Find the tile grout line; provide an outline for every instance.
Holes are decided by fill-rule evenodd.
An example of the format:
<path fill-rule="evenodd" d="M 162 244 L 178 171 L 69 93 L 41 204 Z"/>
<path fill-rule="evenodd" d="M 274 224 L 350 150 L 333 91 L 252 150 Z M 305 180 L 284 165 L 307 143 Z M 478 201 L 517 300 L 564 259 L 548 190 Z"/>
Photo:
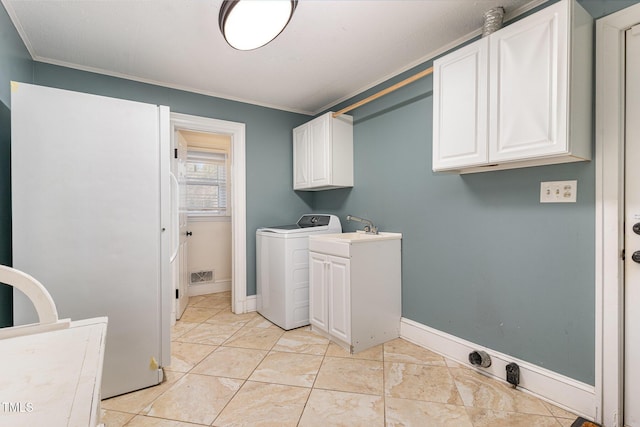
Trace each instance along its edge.
<path fill-rule="evenodd" d="M 169 371 L 175 374 L 179 374 L 181 375 L 174 383 L 167 387 L 167 389 L 162 392 L 148 403 L 148 404 L 137 412 L 133 414 L 133 417 L 124 424 L 125 427 L 131 424 L 135 418 L 139 416 L 159 419 L 171 421 L 176 421 L 167 418 L 161 417 L 155 417 L 142 412 L 149 408 L 169 390 L 184 377 L 191 372 L 191 371 L 197 364 L 190 368 L 187 372 Z M 200 324 L 204 322 L 187 322 L 189 323 L 193 323 Z M 187 308 L 192 304 L 187 303 Z M 171 337 L 170 341 L 174 341 Z M 204 360 L 208 355 L 203 358 Z M 132 413 L 124 412 L 128 414 Z M 184 335 L 185 331 L 182 335 Z"/>
<path fill-rule="evenodd" d="M 217 375 L 201 374 L 194 373 L 195 368 L 205 361 L 209 356 L 222 348 L 236 348 L 248 350 L 259 350 L 264 352 L 264 354 L 245 378 L 233 378 L 239 381 L 238 389 L 234 392 L 221 408 L 209 426 L 213 426 L 222 413 L 227 409 L 229 405 L 238 395 L 240 391 L 246 386 L 250 379 L 264 362 L 271 353 L 291 353 L 299 355 L 312 353 L 305 353 L 306 347 L 299 347 L 296 342 L 297 336 L 293 336 L 294 345 L 291 347 L 284 346 L 285 351 L 274 350 L 278 344 L 286 335 L 288 331 L 282 331 L 274 341 L 265 348 L 259 349 L 246 347 L 253 341 L 249 340 L 241 345 L 236 347 L 225 345 L 242 332 L 248 333 L 251 328 L 258 330 L 253 318 L 243 321 L 238 329 L 219 344 L 210 346 L 214 348 L 197 362 L 190 366 L 186 372 L 173 371 L 173 373 L 181 376 L 173 383 L 168 385 L 166 389 L 152 399 L 145 407 L 134 413 L 114 409 L 113 412 L 117 412 L 133 416 L 123 425 L 128 426 L 132 424 L 134 419 L 138 417 L 147 417 L 151 419 L 159 419 L 166 420 L 170 422 L 188 422 L 177 419 L 165 418 L 146 414 L 143 412 L 150 408 L 180 381 L 184 380 L 189 375 L 200 375 L 218 378 L 232 378 L 230 377 L 221 377 Z M 448 374 L 453 382 L 462 406 L 467 417 L 468 422 L 473 426 L 477 425 L 471 415 L 470 409 L 483 409 L 490 412 L 495 412 L 498 417 L 500 417 L 499 413 L 503 413 L 509 417 L 514 416 L 537 416 L 553 418 L 553 422 L 560 427 L 563 425 L 562 421 L 566 421 L 570 422 L 571 418 L 564 417 L 564 413 L 554 413 L 551 408 L 552 404 L 542 401 L 548 415 L 516 411 L 519 407 L 514 406 L 514 411 L 501 411 L 490 407 L 484 408 L 481 402 L 475 402 L 481 406 L 474 404 L 467 406 L 462 398 L 461 388 L 466 382 L 457 380 L 453 372 L 463 369 L 470 369 L 464 365 L 457 362 L 453 366 L 446 362 L 452 360 L 440 355 L 444 361 Z M 328 340 L 323 352 L 317 355 L 322 356 L 321 360 L 310 387 L 295 385 L 291 387 L 303 388 L 309 390 L 299 415 L 296 425 L 300 426 L 304 414 L 306 410 L 312 408 L 309 406 L 311 394 L 316 390 L 326 390 L 317 388 L 318 377 L 325 363 L 328 359 L 333 357 L 343 359 L 343 358 L 357 360 L 375 360 L 367 358 L 362 359 L 350 357 L 343 357 L 337 354 L 332 356 L 328 355 L 332 341 Z M 195 322 L 191 322 L 183 321 L 186 323 L 194 323 L 197 325 L 192 328 L 183 332 L 178 336 L 170 341 L 176 342 L 198 344 L 198 342 L 180 341 L 180 338 L 185 336 L 200 325 L 213 324 L 220 324 L 217 322 L 209 322 L 213 318 L 226 310 L 216 307 L 198 307 L 193 304 L 205 304 L 206 298 L 198 299 L 198 303 L 188 304 L 187 308 L 192 307 L 216 312 L 206 319 Z M 387 344 L 383 342 L 381 359 L 382 367 L 382 407 L 383 422 L 386 426 L 388 414 L 386 401 L 387 397 L 392 397 L 391 395 L 387 396 L 386 387 L 388 381 L 387 368 L 387 364 L 391 365 L 393 361 L 388 361 Z M 263 381 L 252 381 L 266 384 L 281 384 L 276 380 L 270 379 Z M 475 421 L 482 422 L 487 421 L 488 414 Z M 312 345 L 301 338 L 299 345 Z M 436 366 L 429 363 L 422 363 L 416 362 L 415 365 L 423 365 Z M 402 400 L 416 400 L 415 398 L 407 397 Z M 340 390 L 326 389 L 328 391 L 338 391 Z M 193 338 L 198 340 L 198 335 Z M 194 426 L 204 424 L 193 424 Z M 431 359 L 424 359 L 427 361 Z M 460 377 L 463 379 L 467 377 Z"/>
<path fill-rule="evenodd" d="M 266 350 L 266 353 L 247 376 L 243 381 L 239 388 L 235 391 L 231 397 L 222 408 L 209 426 L 213 427 L 217 419 L 221 416 L 224 411 L 246 384 L 251 376 L 268 355 L 271 350 Z M 249 321 L 246 321 L 239 329 L 220 345 L 220 347 L 223 347 L 225 343 L 245 328 Z M 241 348 L 246 349 L 245 347 L 226 347 L 229 348 Z M 255 348 L 250 350 L 256 350 Z"/>
<path fill-rule="evenodd" d="M 189 373 L 195 366 L 194 364 L 187 372 L 182 372 L 170 371 L 176 374 L 182 374 L 174 383 L 167 387 L 167 389 L 163 391 L 157 396 L 147 405 L 143 408 L 130 420 L 125 424 L 125 427 L 131 423 L 138 415 L 145 417 L 154 418 L 172 421 L 177 421 L 161 417 L 155 417 L 142 412 L 153 406 L 153 404 L 165 394 L 169 390 L 177 383 Z"/>
<path fill-rule="evenodd" d="M 447 358 L 441 355 L 445 363 L 445 364 L 454 384 L 456 391 L 457 392 L 468 419 L 471 425 L 475 427 L 475 424 L 467 406 L 462 396 L 458 382 L 452 371 L 452 367 L 447 363 Z"/>
<path fill-rule="evenodd" d="M 329 340 L 325 349 L 322 355 L 322 359 L 319 367 L 314 378 L 314 380 L 310 388 L 310 390 L 304 405 L 301 412 L 296 426 L 299 426 L 310 399 L 312 392 L 314 391 L 316 382 L 325 360 L 331 342 Z M 310 327 L 309 332 L 312 332 Z"/>
<path fill-rule="evenodd" d="M 221 343 L 220 345 L 216 346 L 214 350 L 213 350 L 208 354 L 201 359 L 198 363 L 194 364 L 191 368 L 187 373 L 187 374 L 191 372 L 193 370 L 209 356 L 219 349 L 222 345 Z M 208 318 L 200 322 L 199 325 L 203 325 L 205 323 L 210 319 L 216 315 L 222 312 L 224 309 L 222 309 L 217 312 Z M 219 414 L 212 420 L 212 422 L 208 426 L 212 426 Z M 184 422 L 181 419 L 180 422 Z M 221 409 L 220 414 L 222 411 Z M 234 395 L 235 397 L 235 392 Z"/>
<path fill-rule="evenodd" d="M 205 356 L 198 362 L 191 367 L 188 372 L 184 374 L 185 376 L 188 374 L 207 358 L 210 355 L 216 351 L 221 347 L 223 347 L 224 343 L 232 337 L 246 325 L 245 323 L 233 334 L 228 338 L 221 343 L 222 344 L 217 345 L 215 349 Z M 242 383 L 227 402 L 222 408 L 209 425 L 209 426 L 213 426 L 216 420 L 231 401 L 237 394 L 247 381 L 245 378 Z M 221 309 L 216 313 L 204 320 L 198 323 L 200 325 L 207 323 L 207 319 L 208 320 L 214 317 L 226 309 Z M 186 422 L 182 420 L 176 420 L 166 419 L 171 421 Z M 225 378 L 227 377 L 210 376 L 217 378 Z"/>

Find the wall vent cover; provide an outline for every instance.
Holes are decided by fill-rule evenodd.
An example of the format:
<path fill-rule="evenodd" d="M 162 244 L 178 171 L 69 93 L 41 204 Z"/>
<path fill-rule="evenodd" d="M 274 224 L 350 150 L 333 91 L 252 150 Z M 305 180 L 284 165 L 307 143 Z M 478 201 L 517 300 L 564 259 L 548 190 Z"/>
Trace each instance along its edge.
<path fill-rule="evenodd" d="M 208 283 L 213 282 L 213 272 L 214 271 L 210 270 L 209 271 L 205 271 L 193 272 L 190 273 L 190 283 L 193 284 Z"/>

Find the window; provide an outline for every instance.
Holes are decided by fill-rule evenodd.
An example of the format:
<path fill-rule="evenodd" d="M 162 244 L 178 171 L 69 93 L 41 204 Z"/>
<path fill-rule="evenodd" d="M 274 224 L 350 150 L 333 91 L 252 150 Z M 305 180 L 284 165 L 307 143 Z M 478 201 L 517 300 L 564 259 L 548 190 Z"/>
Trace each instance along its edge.
<path fill-rule="evenodd" d="M 186 165 L 186 194 L 188 215 L 192 217 L 217 216 L 227 216 L 227 154 L 202 150 L 188 150 Z"/>

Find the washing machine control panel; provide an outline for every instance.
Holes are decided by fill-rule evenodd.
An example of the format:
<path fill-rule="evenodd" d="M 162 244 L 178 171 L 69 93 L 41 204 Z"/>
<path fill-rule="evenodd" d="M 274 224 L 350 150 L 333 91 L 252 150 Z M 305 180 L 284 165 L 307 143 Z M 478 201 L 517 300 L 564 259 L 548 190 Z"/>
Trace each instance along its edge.
<path fill-rule="evenodd" d="M 296 224 L 302 228 L 316 227 L 319 226 L 325 226 L 329 225 L 330 215 L 303 215 Z"/>

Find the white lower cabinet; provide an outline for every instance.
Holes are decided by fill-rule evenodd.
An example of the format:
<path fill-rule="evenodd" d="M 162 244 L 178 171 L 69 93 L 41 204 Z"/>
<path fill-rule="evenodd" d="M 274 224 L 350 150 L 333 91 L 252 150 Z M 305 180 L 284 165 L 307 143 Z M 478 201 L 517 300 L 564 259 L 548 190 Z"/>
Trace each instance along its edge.
<path fill-rule="evenodd" d="M 350 259 L 310 252 L 310 282 L 313 277 L 314 286 L 309 285 L 311 290 L 310 305 L 310 322 L 313 327 L 338 338 L 347 343 L 351 341 L 350 302 Z"/>
<path fill-rule="evenodd" d="M 331 234 L 310 237 L 309 245 L 310 322 L 312 330 L 325 336 L 353 353 L 358 352 L 382 343 L 399 336 L 401 309 L 401 233 L 386 233 L 384 239 L 356 243 L 339 240 L 332 242 Z"/>

